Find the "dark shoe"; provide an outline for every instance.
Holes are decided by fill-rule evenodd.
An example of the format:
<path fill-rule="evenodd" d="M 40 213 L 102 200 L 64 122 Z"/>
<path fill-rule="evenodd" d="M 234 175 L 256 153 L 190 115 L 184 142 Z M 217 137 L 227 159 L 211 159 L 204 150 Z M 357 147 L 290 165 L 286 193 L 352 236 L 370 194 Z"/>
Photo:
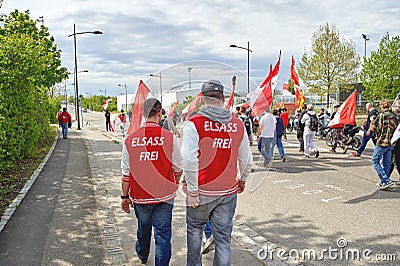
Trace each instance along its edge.
<path fill-rule="evenodd" d="M 317 149 L 315 157 L 316 158 L 320 157 L 319 156 L 319 151 Z"/>
<path fill-rule="evenodd" d="M 360 155 L 356 152 L 351 152 L 352 156 L 355 157 L 359 157 L 362 155 Z"/>
<path fill-rule="evenodd" d="M 283 155 L 281 158 L 283 163 L 284 161 L 285 163 L 285 157 Z"/>
<path fill-rule="evenodd" d="M 335 149 L 331 149 L 328 151 L 333 152 L 335 153 L 337 151 Z"/>
<path fill-rule="evenodd" d="M 303 149 L 299 149 L 299 152 L 304 152 L 304 150 Z"/>
<path fill-rule="evenodd" d="M 307 155 L 303 154 L 303 157 L 308 158 L 310 158 L 309 155 Z"/>

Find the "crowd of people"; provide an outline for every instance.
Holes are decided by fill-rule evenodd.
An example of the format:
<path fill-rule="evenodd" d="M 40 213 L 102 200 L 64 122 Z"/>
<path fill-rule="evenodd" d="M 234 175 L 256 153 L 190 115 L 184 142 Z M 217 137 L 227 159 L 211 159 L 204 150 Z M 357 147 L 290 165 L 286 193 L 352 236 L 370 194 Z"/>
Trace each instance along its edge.
<path fill-rule="evenodd" d="M 250 110 L 243 107 L 238 108 L 234 113 L 224 108 L 223 86 L 217 81 L 207 81 L 202 86 L 202 106 L 198 112 L 194 112 L 187 117 L 181 132 L 177 130 L 174 124 L 165 114 L 160 102 L 155 99 L 145 100 L 144 107 L 145 124 L 125 138 L 122 153 L 122 180 L 121 209 L 129 214 L 132 206 L 138 222 L 136 249 L 137 254 L 142 263 L 146 263 L 150 252 L 151 233 L 153 228 L 156 242 L 155 265 L 168 265 L 171 257 L 171 231 L 172 211 L 175 197 L 180 183 L 186 196 L 187 249 L 187 265 L 201 265 L 202 255 L 206 253 L 215 245 L 214 265 L 231 265 L 231 234 L 238 193 L 243 192 L 253 164 L 253 158 L 250 147 L 256 140 L 258 150 L 263 159 L 262 165 L 267 168 L 271 166 L 276 145 L 282 162 L 286 161 L 283 141 L 287 140 L 286 129 L 288 125 L 289 115 L 286 109 L 265 110 L 259 117 L 253 117 Z M 400 174 L 400 146 L 391 142 L 398 123 L 400 112 L 400 100 L 392 106 L 387 100 L 381 100 L 379 112 L 374 109 L 372 103 L 367 103 L 368 116 L 363 126 L 364 130 L 361 147 L 351 155 L 360 158 L 368 141 L 372 139 L 375 145 L 372 164 L 380 179 L 378 185 L 380 189 L 387 189 L 394 184 L 389 175 L 396 167 Z M 297 138 L 299 142 L 299 150 L 305 158 L 319 157 L 320 153 L 314 141 L 317 135 L 322 136 L 323 130 L 334 117 L 340 106 L 335 106 L 332 115 L 322 108 L 317 115 L 313 106 L 304 104 L 297 114 Z M 338 145 L 346 153 L 348 140 L 344 141 L 341 137 L 345 130 L 344 126 L 333 129 L 334 142 L 330 151 L 335 152 Z M 203 233 L 208 241 L 202 247 Z M 179 148 L 178 139 L 182 133 L 182 143 Z"/>

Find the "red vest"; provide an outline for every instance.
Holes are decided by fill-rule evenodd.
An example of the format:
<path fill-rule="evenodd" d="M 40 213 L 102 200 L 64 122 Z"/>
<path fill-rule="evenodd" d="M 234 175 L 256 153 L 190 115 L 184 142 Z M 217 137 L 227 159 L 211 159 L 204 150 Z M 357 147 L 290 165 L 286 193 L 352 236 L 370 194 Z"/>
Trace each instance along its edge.
<path fill-rule="evenodd" d="M 147 122 L 145 126 L 140 128 L 131 134 L 126 138 L 125 143 L 129 156 L 129 166 L 131 174 L 130 181 L 130 195 L 135 204 L 152 204 L 170 201 L 175 198 L 178 187 L 176 183 L 172 167 L 173 137 L 172 132 L 163 129 L 155 123 Z"/>
<path fill-rule="evenodd" d="M 65 124 L 71 121 L 71 117 L 69 113 L 67 112 L 62 112 L 59 116 L 59 121 L 64 124 Z"/>
<path fill-rule="evenodd" d="M 226 124 L 218 123 L 198 114 L 189 119 L 196 127 L 199 137 L 199 150 L 198 159 L 199 157 L 198 181 L 199 191 L 201 195 L 208 196 L 221 196 L 233 194 L 237 192 L 237 178 L 238 150 L 243 138 L 244 128 L 242 121 L 235 116 L 232 116 L 232 120 Z"/>

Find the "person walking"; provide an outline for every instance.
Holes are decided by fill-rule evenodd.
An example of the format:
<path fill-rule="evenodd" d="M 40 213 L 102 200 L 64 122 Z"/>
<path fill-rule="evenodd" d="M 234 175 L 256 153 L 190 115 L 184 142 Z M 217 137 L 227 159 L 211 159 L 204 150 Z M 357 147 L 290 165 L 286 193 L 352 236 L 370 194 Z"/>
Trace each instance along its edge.
<path fill-rule="evenodd" d="M 320 112 L 317 116 L 318 119 L 320 123 L 319 126 L 318 133 L 318 137 L 319 135 L 320 139 L 322 139 L 323 131 L 326 125 L 326 121 L 325 117 L 326 117 L 325 113 L 325 109 L 321 107 Z"/>
<path fill-rule="evenodd" d="M 238 116 L 242 121 L 244 125 L 249 141 L 249 145 L 251 146 L 253 144 L 252 123 L 250 118 L 246 112 L 246 108 L 245 107 L 241 107 L 240 110 L 239 116 Z"/>
<path fill-rule="evenodd" d="M 57 114 L 56 117 L 58 121 L 59 127 L 60 128 L 62 128 L 61 115 L 63 111 L 63 109 L 60 109 Z"/>
<path fill-rule="evenodd" d="M 67 139 L 68 137 L 68 128 L 72 126 L 70 126 L 72 122 L 71 116 L 68 111 L 67 113 L 67 108 L 64 107 L 62 113 L 58 115 L 59 121 L 62 125 L 62 134 L 64 139 Z"/>
<path fill-rule="evenodd" d="M 398 120 L 395 114 L 391 111 L 389 101 L 385 100 L 380 100 L 380 109 L 381 109 L 376 118 L 371 124 L 366 134 L 368 137 L 373 131 L 376 137 L 376 144 L 372 158 L 372 164 L 378 175 L 381 181 L 377 184 L 380 189 L 385 189 L 393 185 L 395 183 L 389 178 L 390 162 L 393 147 L 391 144 L 391 140 L 394 133 L 398 125 Z"/>
<path fill-rule="evenodd" d="M 300 152 L 304 152 L 304 138 L 303 140 L 304 132 L 304 127 L 305 127 L 304 123 L 301 122 L 304 115 L 307 111 L 307 105 L 305 104 L 303 104 L 301 108 L 301 111 L 299 115 L 298 121 L 297 134 L 297 138 L 300 144 L 299 150 Z"/>
<path fill-rule="evenodd" d="M 271 114 L 270 110 L 266 110 L 261 118 L 260 117 L 259 123 L 258 136 L 257 140 L 260 144 L 259 145 L 261 154 L 264 159 L 264 167 L 269 167 L 272 161 L 273 157 L 274 145 L 276 126 L 276 117 Z"/>
<path fill-rule="evenodd" d="M 231 265 L 231 236 L 233 224 L 232 220 L 235 212 L 238 193 L 244 192 L 246 180 L 251 171 L 252 159 L 248 138 L 241 120 L 224 108 L 224 88 L 219 81 L 210 80 L 204 83 L 201 88 L 202 95 L 201 99 L 203 106 L 198 113 L 187 119 L 183 127 L 183 137 L 181 150 L 184 173 L 187 184 L 187 205 L 186 212 L 187 234 L 187 266 L 202 265 L 201 248 L 203 229 L 209 220 L 210 222 L 215 243 L 214 265 Z"/>
<path fill-rule="evenodd" d="M 362 139 L 361 144 L 357 151 L 351 153 L 353 157 L 360 157 L 362 153 L 366 147 L 368 142 L 372 139 L 375 147 L 376 145 L 376 141 L 375 136 L 373 131 L 370 132 L 369 136 L 366 136 L 366 133 L 369 129 L 371 122 L 375 120 L 375 119 L 378 114 L 377 110 L 374 108 L 372 103 L 367 103 L 365 107 L 368 112 L 368 115 L 366 120 L 364 123 L 363 128 L 364 130 Z"/>
<path fill-rule="evenodd" d="M 282 120 L 284 127 L 284 133 L 283 138 L 286 142 L 287 141 L 286 132 L 287 127 L 288 125 L 289 119 L 289 115 L 287 111 L 287 108 L 283 108 L 281 113 L 279 114 L 281 115 L 279 115 Z"/>
<path fill-rule="evenodd" d="M 130 134 L 125 140 L 123 144 L 121 164 L 122 174 L 122 182 L 121 207 L 124 212 L 129 213 L 132 205 L 138 222 L 136 249 L 137 254 L 142 263 L 146 263 L 149 255 L 152 231 L 154 227 L 154 236 L 156 245 L 155 258 L 155 265 L 168 266 L 171 256 L 171 244 L 172 230 L 171 226 L 173 205 L 180 178 L 182 174 L 182 162 L 177 138 L 172 133 L 158 126 L 161 116 L 161 102 L 153 98 L 145 100 L 144 107 L 144 116 L 146 120 L 145 125 Z"/>
<path fill-rule="evenodd" d="M 284 135 L 284 125 L 283 121 L 280 116 L 278 110 L 274 109 L 273 112 L 274 117 L 275 115 L 276 121 L 275 139 L 276 141 L 275 142 L 278 149 L 279 154 L 282 161 L 283 163 L 286 160 L 283 146 L 282 142 L 282 138 Z"/>
<path fill-rule="evenodd" d="M 108 108 L 105 113 L 106 131 L 108 131 L 106 132 L 111 131 L 110 122 L 110 117 L 111 115 L 109 111 L 108 112 Z"/>
<path fill-rule="evenodd" d="M 164 128 L 168 130 L 173 132 L 176 136 L 180 137 L 180 133 L 179 132 L 175 126 L 173 122 L 166 114 L 165 110 L 163 108 L 162 110 L 162 117 L 160 121 L 159 126 Z"/>
<path fill-rule="evenodd" d="M 310 156 L 309 150 L 310 150 L 315 153 L 315 157 L 318 158 L 319 156 L 319 152 L 315 144 L 314 139 L 316 132 L 317 131 L 319 122 L 315 112 L 314 111 L 313 105 L 309 105 L 307 108 L 307 112 L 303 117 L 301 122 L 305 125 L 304 130 L 304 157 L 309 158 Z"/>
<path fill-rule="evenodd" d="M 118 116 L 120 127 L 121 133 L 124 134 L 125 127 L 126 121 L 126 114 L 125 114 L 123 109 L 121 109 L 121 113 Z"/>

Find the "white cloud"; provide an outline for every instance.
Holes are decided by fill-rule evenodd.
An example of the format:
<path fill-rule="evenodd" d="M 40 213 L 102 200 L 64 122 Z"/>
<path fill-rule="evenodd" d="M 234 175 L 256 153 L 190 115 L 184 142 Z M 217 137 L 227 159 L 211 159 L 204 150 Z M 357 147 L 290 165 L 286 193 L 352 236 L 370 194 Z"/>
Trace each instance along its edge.
<path fill-rule="evenodd" d="M 172 83 L 186 82 L 188 74 L 184 67 L 179 71 L 178 63 L 196 60 L 214 61 L 233 66 L 223 69 L 211 68 L 208 74 L 225 74 L 219 77 L 228 84 L 235 67 L 244 72 L 238 80 L 238 88 L 247 89 L 247 51 L 239 49 L 229 48 L 230 43 L 246 47 L 249 40 L 252 52 L 250 56 L 251 76 L 254 81 L 253 88 L 265 78 L 269 69 L 269 64 L 275 64 L 280 50 L 282 50 L 281 70 L 278 88 L 289 79 L 290 60 L 293 53 L 297 62 L 304 50 L 311 46 L 311 36 L 319 27 L 327 22 L 336 26 L 342 37 L 353 41 L 360 56 L 364 55 L 364 42 L 360 33 L 368 34 L 371 40 L 367 42 L 367 54 L 376 49 L 381 38 L 388 32 L 392 36 L 398 36 L 400 27 L 400 4 L 396 1 L 355 0 L 307 1 L 283 0 L 265 1 L 261 0 L 241 1 L 203 0 L 154 1 L 58 0 L 21 0 L 17 1 L 5 0 L 0 13 L 8 13 L 15 9 L 22 12 L 29 9 L 32 18 L 44 16 L 44 23 L 55 38 L 59 48 L 63 51 L 62 57 L 63 63 L 68 69 L 73 70 L 73 39 L 66 36 L 73 32 L 73 24 L 76 23 L 77 31 L 86 31 L 101 30 L 103 35 L 78 35 L 78 69 L 88 69 L 89 73 L 79 74 L 79 86 L 82 93 L 89 92 L 100 94 L 99 90 L 106 88 L 109 95 L 119 95 L 122 91 L 117 84 L 126 82 L 131 90 L 135 90 L 140 79 L 157 84 L 149 75 L 173 67 L 177 79 Z"/>

